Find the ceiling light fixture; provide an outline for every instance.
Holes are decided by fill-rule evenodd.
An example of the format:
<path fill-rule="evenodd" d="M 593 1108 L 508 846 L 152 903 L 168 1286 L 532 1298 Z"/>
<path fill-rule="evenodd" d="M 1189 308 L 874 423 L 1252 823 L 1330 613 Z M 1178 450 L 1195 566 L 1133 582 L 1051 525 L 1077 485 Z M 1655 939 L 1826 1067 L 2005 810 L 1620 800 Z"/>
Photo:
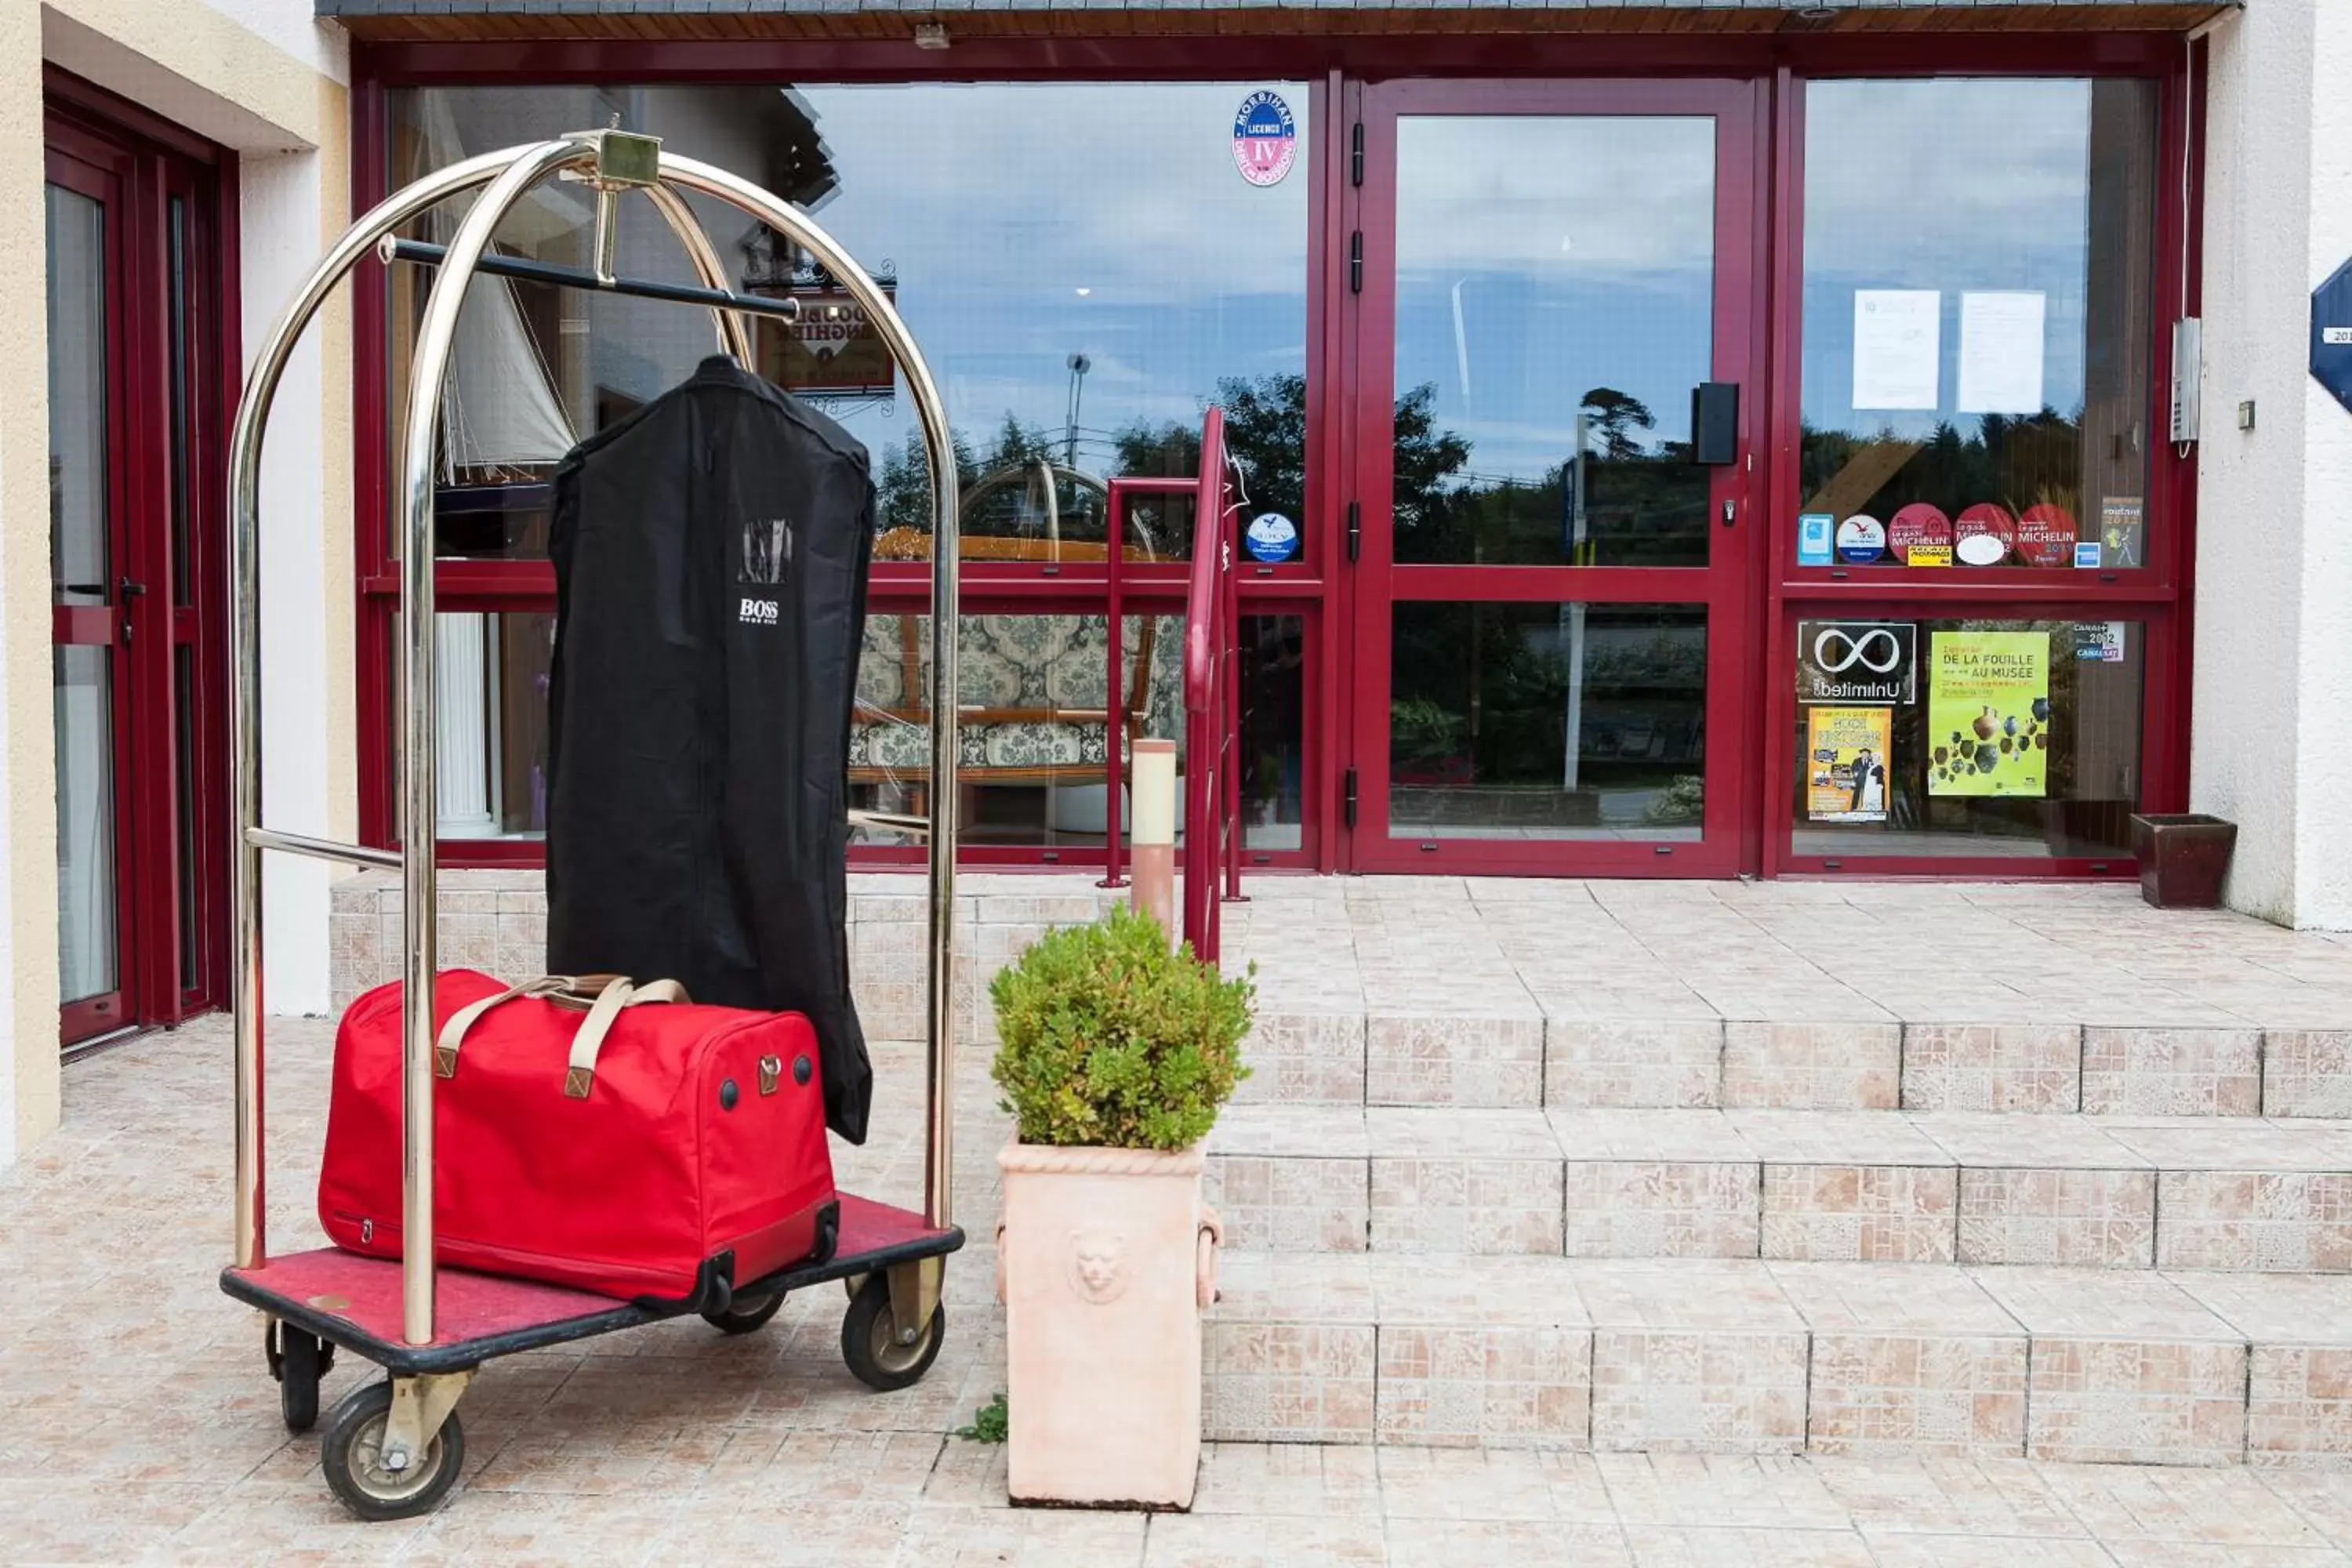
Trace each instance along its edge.
<path fill-rule="evenodd" d="M 931 22 L 916 24 L 914 30 L 914 42 L 919 48 L 932 50 L 944 50 L 950 47 L 950 41 L 945 24 Z"/>

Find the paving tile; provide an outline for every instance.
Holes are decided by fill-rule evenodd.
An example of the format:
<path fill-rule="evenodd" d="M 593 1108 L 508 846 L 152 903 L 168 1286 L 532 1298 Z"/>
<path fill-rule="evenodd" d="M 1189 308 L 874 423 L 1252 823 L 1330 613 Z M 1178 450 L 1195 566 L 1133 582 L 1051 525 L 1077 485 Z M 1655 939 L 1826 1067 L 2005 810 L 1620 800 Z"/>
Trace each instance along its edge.
<path fill-rule="evenodd" d="M 1603 1452 L 1591 1456 L 1589 1462 L 1601 1479 L 1619 1518 L 1628 1524 L 1837 1530 L 1852 1523 L 1847 1509 L 1823 1483 L 1821 1467 L 1811 1460 L 1787 1457 L 1668 1453 L 1630 1454 Z"/>
<path fill-rule="evenodd" d="M 2339 1473 L 2309 1469 L 2261 1468 L 2253 1471 L 2269 1491 L 2295 1510 L 2297 1515 L 2339 1550 L 2352 1551 L 2352 1489 Z"/>
<path fill-rule="evenodd" d="M 1847 1531 L 1685 1528 L 1635 1525 L 1624 1531 L 1636 1568 L 1876 1568 L 1870 1549 L 1859 1534 Z"/>
<path fill-rule="evenodd" d="M 1837 1264 L 1774 1263 L 1770 1273 L 1812 1330 L 1807 1447 L 1818 1452 L 1863 1456 L 2016 1456 L 2024 1452 L 2028 1342 L 2021 1330 L 1978 1285 L 1956 1269 L 1891 1269 Z"/>
<path fill-rule="evenodd" d="M 1550 1123 L 1568 1158 L 1565 1186 L 1565 1251 L 1573 1258 L 1751 1258 L 1757 1256 L 1760 1173 L 1752 1151 L 1718 1111 L 1636 1110 L 1553 1110 Z"/>
<path fill-rule="evenodd" d="M 2028 1452 L 2033 1458 L 2072 1462 L 2206 1465 L 2237 1463 L 2245 1441 L 2247 1352 L 2243 1338 L 2174 1284 L 2147 1272 L 1994 1268 L 1969 1272 L 2031 1334 Z"/>
<path fill-rule="evenodd" d="M 2157 1235 L 2157 1173 L 2149 1170 L 1964 1168 L 1958 1173 L 1958 1258 L 1963 1263 L 2130 1268 L 2153 1267 Z"/>
<path fill-rule="evenodd" d="M 1553 1521 L 1556 1517 L 1552 1496 L 1553 1470 L 1533 1453 L 1398 1447 L 1377 1451 L 1382 1510 L 1391 1521 Z"/>
<path fill-rule="evenodd" d="M 2176 1272 L 2167 1277 L 2252 1342 L 2249 1363 L 2247 1458 L 2252 1464 L 2352 1468 L 2352 1277 Z"/>
<path fill-rule="evenodd" d="M 2132 1540 L 2291 1548 L 2327 1545 L 2326 1538 L 2253 1472 L 2241 1468 L 2175 1472 L 2109 1466 L 2058 1465 L 2045 1471 L 2052 1488 L 2097 1539 L 2113 1546 Z"/>
<path fill-rule="evenodd" d="M 2030 1024 L 1906 1024 L 1903 1032 L 1902 1104 L 1906 1110 L 2070 1112 L 2081 1108 L 2082 1029 L 2078 1026 Z"/>
<path fill-rule="evenodd" d="M 2257 1116 L 2263 1111 L 2262 1034 L 2252 1029 L 2127 1028 L 2095 1026 L 2084 1030 L 2082 1058 L 2082 1108 L 2084 1111 L 2171 1116 Z"/>
<path fill-rule="evenodd" d="M 1580 1263 L 1570 1266 L 1594 1328 L 1592 1443 L 1599 1449 L 1731 1453 L 1792 1453 L 1803 1447 L 1807 1335 L 1777 1286 L 1753 1265 L 1658 1265 Z"/>
<path fill-rule="evenodd" d="M 2113 1136 L 2158 1165 L 2157 1259 L 2163 1268 L 2278 1270 L 2352 1270 L 2352 1124 L 2217 1121 L 2142 1124 L 2109 1123 Z"/>
<path fill-rule="evenodd" d="M 1533 1568 L 1629 1568 L 1633 1561 L 1621 1531 L 1616 1525 L 1549 1521 L 1391 1518 L 1387 1530 L 1389 1568 L 1485 1568 L 1496 1563 L 1527 1564 Z"/>
<path fill-rule="evenodd" d="M 2309 1029 L 2271 1028 L 2263 1036 L 2262 1112 L 2269 1116 L 2352 1118 L 2352 1029 Z"/>
<path fill-rule="evenodd" d="M 2010 1538 L 2086 1537 L 2089 1532 L 2049 1486 L 2045 1468 L 2020 1458 L 1948 1458 L 1928 1456 L 1904 1459 L 1846 1459 L 1825 1458 L 1809 1461 L 1822 1485 L 1874 1541 L 1883 1532 Z"/>
<path fill-rule="evenodd" d="M 1200 1479 L 1193 1508 L 1194 1513 L 1291 1515 L 1378 1519 L 1383 1510 L 1377 1453 L 1371 1447 L 1299 1444 L 1263 1444 L 1212 1443 L 1204 1445 Z"/>
<path fill-rule="evenodd" d="M 1276 1515 L 1194 1514 L 1160 1514 L 1150 1521 L 1143 1559 L 1144 1568 L 1386 1568 L 1387 1553 L 1383 1527 L 1379 1520 L 1297 1518 Z"/>
<path fill-rule="evenodd" d="M 1360 1012 L 1260 1012 L 1244 1046 L 1244 1061 L 1253 1071 L 1235 1091 L 1235 1105 L 1263 1102 L 1356 1105 L 1363 1103 L 1365 1079 L 1365 1021 Z"/>
<path fill-rule="evenodd" d="M 1721 1096 L 1726 1107 L 1809 1109 L 1830 1110 L 1894 1110 L 1900 1102 L 1902 1033 L 1894 1024 L 1736 1022 L 1724 1025 Z"/>
<path fill-rule="evenodd" d="M 1490 1108 L 1540 1107 L 1544 1101 L 1545 1025 L 1540 1015 L 1487 1017 L 1473 1016 L 1400 1016 L 1374 1012 L 1367 1021 L 1365 1089 L 1366 1103 L 1381 1106 L 1446 1105 Z"/>
<path fill-rule="evenodd" d="M 2088 1540 L 2014 1539 L 1907 1534 L 1865 1530 L 1861 1532 L 1880 1568 L 2116 1568 L 2115 1561 L 2101 1544 Z"/>
<path fill-rule="evenodd" d="M 1706 1108 L 1721 1104 L 1724 1027 L 1714 1018 L 1639 1022 L 1582 1019 L 1553 1016 L 1546 1023 L 1544 1104 L 1548 1107 Z"/>
<path fill-rule="evenodd" d="M 1366 1114 L 1372 1139 L 1370 1246 L 1374 1251 L 1559 1255 L 1562 1248 L 1561 1162 L 1557 1142 L 1540 1111 L 1373 1109 Z"/>

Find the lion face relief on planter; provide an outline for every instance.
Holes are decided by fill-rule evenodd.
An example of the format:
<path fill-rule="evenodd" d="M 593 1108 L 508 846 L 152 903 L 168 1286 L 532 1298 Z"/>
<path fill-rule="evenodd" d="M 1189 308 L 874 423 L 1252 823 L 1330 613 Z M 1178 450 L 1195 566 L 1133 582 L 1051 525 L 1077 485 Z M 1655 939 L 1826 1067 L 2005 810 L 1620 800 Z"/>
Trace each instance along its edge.
<path fill-rule="evenodd" d="M 1241 1077 L 1240 1050 L 1255 996 L 1250 979 L 1226 981 L 1185 948 L 1172 952 L 1157 921 L 1122 909 L 1097 923 L 1049 932 L 992 984 L 1002 1045 L 992 1069 L 1017 1131 L 999 1157 L 1003 1190 L 999 1279 L 1006 1310 L 1008 1406 L 1020 1414 L 1009 1435 L 1008 1487 L 1015 1502 L 1185 1509 L 1194 1497 L 1202 1428 L 1201 1314 L 1213 1299 L 1218 1219 L 1201 1201 L 1202 1142 Z"/>

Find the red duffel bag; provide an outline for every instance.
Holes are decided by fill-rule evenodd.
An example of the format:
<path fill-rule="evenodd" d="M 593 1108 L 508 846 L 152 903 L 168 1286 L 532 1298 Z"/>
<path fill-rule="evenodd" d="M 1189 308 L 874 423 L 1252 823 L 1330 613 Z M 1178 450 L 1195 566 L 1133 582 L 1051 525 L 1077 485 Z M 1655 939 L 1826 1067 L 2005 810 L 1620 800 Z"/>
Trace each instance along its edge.
<path fill-rule="evenodd" d="M 837 1214 L 814 1033 L 803 1016 L 691 1005 L 669 981 L 635 986 L 625 978 L 551 976 L 513 986 L 462 969 L 437 977 L 435 1097 L 436 1255 L 439 1263 L 566 1285 L 625 1299 L 688 1300 L 706 1264 L 717 1260 L 730 1284 L 746 1283 L 831 1249 Z M 330 1237 L 344 1249 L 386 1258 L 402 1255 L 401 985 L 373 989 L 352 1005 L 340 1025 L 318 1213 Z"/>

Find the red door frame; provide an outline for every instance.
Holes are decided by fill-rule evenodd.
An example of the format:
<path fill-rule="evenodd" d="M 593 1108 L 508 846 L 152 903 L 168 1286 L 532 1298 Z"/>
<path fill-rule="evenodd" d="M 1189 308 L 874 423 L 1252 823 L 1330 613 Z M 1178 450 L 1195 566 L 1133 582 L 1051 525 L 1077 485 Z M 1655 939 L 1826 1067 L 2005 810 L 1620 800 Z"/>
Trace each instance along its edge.
<path fill-rule="evenodd" d="M 68 1045 L 121 1028 L 169 1024 L 225 1004 L 227 983 L 225 502 L 226 428 L 239 386 L 236 294 L 223 284 L 237 271 L 235 165 L 217 147 L 88 82 L 50 68 L 44 78 L 47 178 L 100 200 L 107 205 L 110 523 L 114 538 L 107 607 L 57 611 L 58 631 L 84 642 L 102 636 L 115 649 L 116 882 L 122 932 L 114 1005 L 61 1007 L 61 1037 Z M 191 746 L 189 816 L 183 835 L 178 747 L 184 728 Z M 179 205 L 180 310 L 172 310 L 173 204 Z M 195 952 L 184 953 L 181 917 L 184 890 L 194 899 Z M 175 666 L 184 648 L 191 668 L 186 711 L 183 711 Z M 183 572 L 174 575 L 175 532 L 188 546 Z M 181 375 L 175 449 L 173 371 L 176 354 Z"/>
<path fill-rule="evenodd" d="M 2146 500 L 2150 545 L 2144 568 L 2057 577 L 2000 568 L 1953 568 L 1925 577 L 1898 566 L 1796 566 L 1801 433 L 1804 96 L 1808 81 L 1850 75 L 1912 78 L 1952 73 L 1960 68 L 1864 60 L 1849 68 L 1799 76 L 1783 67 L 1776 79 L 1774 186 L 1795 195 L 1778 202 L 1773 215 L 1772 418 L 1767 463 L 1769 479 L 1766 687 L 1758 706 L 1767 718 L 1759 870 L 1766 878 L 1851 875 L 1947 879 L 2136 876 L 2128 853 L 2101 857 L 1996 857 L 1798 854 L 1793 842 L 1798 708 L 1793 676 L 1796 622 L 1801 618 L 2005 617 L 2130 619 L 2145 623 L 2139 810 L 2160 813 L 2188 809 L 2196 504 L 2195 461 L 2161 438 L 2148 440 Z M 2151 349 L 2147 429 L 2164 431 L 2171 366 L 2170 318 L 2200 310 L 2204 52 L 2176 40 L 2138 58 L 2089 58 L 2065 74 L 2150 79 L 2157 88 L 2157 187 L 2148 331 Z M 2045 62 L 2013 58 L 1969 64 L 1967 75 L 2027 77 L 2058 74 Z"/>
<path fill-rule="evenodd" d="M 1483 33 L 958 39 L 950 51 L 919 49 L 910 39 L 360 41 L 353 46 L 354 215 L 384 194 L 390 89 L 431 85 L 1088 79 L 1313 79 L 1319 90 L 1314 146 L 1320 222 L 1311 221 L 1307 550 L 1276 584 L 1243 579 L 1241 595 L 1318 602 L 1306 705 L 1309 855 L 1276 858 L 1325 871 L 1350 869 L 1341 808 L 1356 633 L 1339 521 L 1356 455 L 1341 449 L 1355 413 L 1357 373 L 1344 252 L 1363 196 L 1340 155 L 1367 92 L 1388 81 L 1445 78 L 1498 81 L 1724 79 L 1755 86 L 1769 107 L 1754 142 L 1759 224 L 1765 225 L 1753 363 L 1743 400 L 1743 447 L 1759 454 L 1757 481 L 1739 526 L 1758 553 L 1748 640 L 1769 669 L 1786 656 L 1790 607 L 1810 597 L 1811 614 L 1855 614 L 1885 602 L 1895 584 L 1811 580 L 1778 563 L 1793 559 L 1801 158 L 1801 89 L 1808 78 L 1846 76 L 2132 76 L 2160 84 L 2161 176 L 2168 191 L 2184 157 L 2196 180 L 2203 93 L 2184 90 L 2202 53 L 2175 32 L 1871 32 L 1669 35 Z M 2149 647 L 2142 800 L 2148 810 L 2179 809 L 2187 801 L 2194 521 L 2193 465 L 2153 447 L 2148 506 L 2168 510 L 2173 544 L 2164 584 L 2074 591 L 2165 622 L 2164 648 Z M 357 600 L 363 637 L 377 638 L 384 491 L 387 349 L 383 271 L 364 267 L 355 276 Z M 1738 870 L 1776 877 L 1836 873 L 1790 854 L 1788 784 L 1791 698 L 1776 679 L 1746 715 Z M 390 717 L 379 641 L 368 641 L 357 660 L 361 823 L 365 841 L 387 846 L 391 774 Z M 2162 388 L 2167 301 L 2197 300 L 2202 180 L 2197 181 L 2183 233 L 2179 205 L 2161 201 L 2153 332 Z M 1844 874 L 1959 876 L 1982 873 L 1967 861 L 1846 860 Z M 454 864 L 538 864 L 537 844 L 447 845 L 441 858 Z M 2088 872 L 2094 862 L 2003 861 L 2000 875 Z M 543 607 L 540 584 L 499 584 L 523 597 L 468 607 Z M 2029 594 L 2005 582 L 1974 600 L 2028 607 Z M 877 574 L 874 610 L 895 607 Z"/>
<path fill-rule="evenodd" d="M 1745 854 L 1754 706 L 1742 689 L 1754 664 L 1754 580 L 1761 556 L 1753 468 L 1761 378 L 1763 93 L 1756 81 L 1693 79 L 1653 81 L 1495 82 L 1413 80 L 1375 85 L 1365 91 L 1367 171 L 1361 204 L 1363 279 L 1353 313 L 1359 393 L 1345 443 L 1364 530 L 1360 561 L 1349 574 L 1356 655 L 1347 745 L 1357 774 L 1359 806 L 1345 858 L 1349 870 L 1728 877 L 1739 870 Z M 1392 560 L 1391 449 L 1393 433 L 1398 121 L 1408 116 L 1710 118 L 1716 129 L 1712 377 L 1743 386 L 1737 462 L 1713 469 L 1709 489 L 1710 564 L 1702 568 L 1397 564 Z M 1388 834 L 1391 785 L 1387 739 L 1391 646 L 1391 605 L 1410 602 L 1622 603 L 1701 605 L 1706 609 L 1706 789 L 1701 841 L 1412 839 Z M 1712 521 L 1725 505 L 1737 509 L 1732 528 Z"/>
<path fill-rule="evenodd" d="M 149 685 L 133 668 L 140 649 L 123 639 L 139 606 L 115 592 L 115 582 L 144 570 L 134 558 L 133 539 L 152 531 L 131 527 L 134 508 L 142 498 L 140 465 L 117 459 L 135 427 L 137 402 L 127 393 L 129 348 L 138 313 L 125 260 L 131 172 L 110 148 L 59 126 L 51 127 L 45 159 L 46 182 L 98 204 L 102 226 L 104 418 L 105 565 L 98 589 L 106 595 L 103 605 L 52 608 L 52 646 L 94 647 L 108 650 L 109 755 L 108 776 L 115 958 L 113 987 L 81 997 L 60 996 L 60 1039 L 67 1046 L 122 1028 L 135 1015 L 129 1003 L 143 994 L 140 902 L 134 887 L 142 815 L 135 807 L 142 752 L 132 710 Z"/>

